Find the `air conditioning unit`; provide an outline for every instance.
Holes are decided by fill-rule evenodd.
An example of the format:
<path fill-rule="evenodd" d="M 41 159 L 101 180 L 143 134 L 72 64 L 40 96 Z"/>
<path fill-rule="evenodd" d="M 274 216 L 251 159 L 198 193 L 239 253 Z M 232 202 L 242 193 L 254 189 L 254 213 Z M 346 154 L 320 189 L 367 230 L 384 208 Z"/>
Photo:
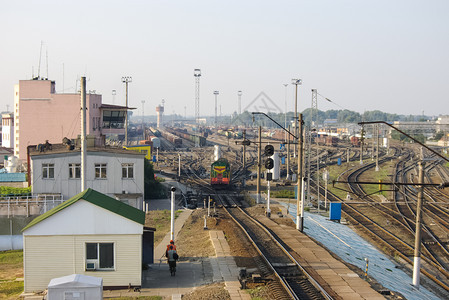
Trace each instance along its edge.
<path fill-rule="evenodd" d="M 86 271 L 90 271 L 98 269 L 97 268 L 97 261 L 89 261 L 89 259 L 86 263 Z"/>

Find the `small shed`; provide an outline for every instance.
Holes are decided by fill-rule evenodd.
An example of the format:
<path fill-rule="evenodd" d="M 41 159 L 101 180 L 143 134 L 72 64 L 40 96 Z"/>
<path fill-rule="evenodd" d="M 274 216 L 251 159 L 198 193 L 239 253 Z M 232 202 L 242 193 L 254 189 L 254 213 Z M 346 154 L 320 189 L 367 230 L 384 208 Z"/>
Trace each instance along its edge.
<path fill-rule="evenodd" d="M 47 300 L 71 299 L 76 300 L 99 299 L 103 299 L 103 279 L 96 277 L 79 274 L 70 275 L 52 279 L 48 286 L 48 291 Z"/>

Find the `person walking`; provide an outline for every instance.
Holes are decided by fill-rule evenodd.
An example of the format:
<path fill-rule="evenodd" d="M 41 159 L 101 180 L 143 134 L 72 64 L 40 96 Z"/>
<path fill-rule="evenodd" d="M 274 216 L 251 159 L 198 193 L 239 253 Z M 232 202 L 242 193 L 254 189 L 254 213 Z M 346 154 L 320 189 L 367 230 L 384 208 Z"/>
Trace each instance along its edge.
<path fill-rule="evenodd" d="M 169 250 L 170 246 L 173 246 L 173 250 L 177 251 L 176 250 L 176 245 L 175 245 L 173 240 L 170 240 L 169 244 L 167 246 L 166 252 Z"/>
<path fill-rule="evenodd" d="M 170 273 L 171 273 L 171 276 L 175 276 L 176 268 L 176 261 L 177 261 L 179 257 L 177 253 L 172 244 L 171 246 L 170 244 L 169 248 L 170 249 L 166 251 L 166 256 L 168 261 Z"/>

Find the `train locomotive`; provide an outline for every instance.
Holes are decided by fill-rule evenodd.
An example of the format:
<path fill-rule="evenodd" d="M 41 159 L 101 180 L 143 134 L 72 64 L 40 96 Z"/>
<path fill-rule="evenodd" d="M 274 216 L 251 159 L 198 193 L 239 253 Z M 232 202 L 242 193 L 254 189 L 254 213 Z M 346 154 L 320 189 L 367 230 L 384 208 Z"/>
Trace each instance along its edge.
<path fill-rule="evenodd" d="M 227 159 L 223 158 L 219 158 L 219 159 L 212 163 L 211 166 L 210 178 L 211 182 L 211 186 L 217 188 L 224 188 L 229 186 L 230 185 L 231 175 L 231 170 L 230 165 Z"/>

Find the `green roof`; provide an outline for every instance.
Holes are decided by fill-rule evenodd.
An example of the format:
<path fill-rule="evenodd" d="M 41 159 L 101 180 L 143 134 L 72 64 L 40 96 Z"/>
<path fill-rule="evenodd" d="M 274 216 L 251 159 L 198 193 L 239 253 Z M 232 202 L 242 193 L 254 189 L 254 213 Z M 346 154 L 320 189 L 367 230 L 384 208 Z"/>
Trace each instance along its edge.
<path fill-rule="evenodd" d="M 131 206 L 106 195 L 89 188 L 84 191 L 78 194 L 43 214 L 39 216 L 34 219 L 26 226 L 22 230 L 22 232 L 27 229 L 46 219 L 82 199 L 119 215 L 141 224 L 144 225 L 145 223 L 145 212 L 142 211 Z"/>

